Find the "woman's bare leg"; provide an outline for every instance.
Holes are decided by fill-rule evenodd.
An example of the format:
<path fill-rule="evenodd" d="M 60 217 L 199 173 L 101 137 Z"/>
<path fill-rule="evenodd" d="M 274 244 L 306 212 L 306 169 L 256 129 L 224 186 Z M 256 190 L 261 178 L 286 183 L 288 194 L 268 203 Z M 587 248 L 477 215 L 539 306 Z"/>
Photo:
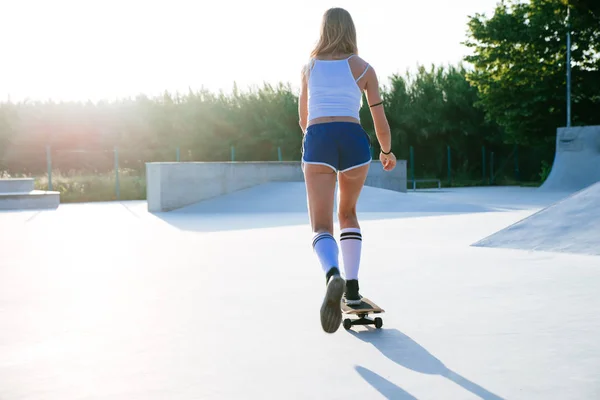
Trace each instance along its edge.
<path fill-rule="evenodd" d="M 333 234 L 333 212 L 335 189 L 337 178 L 335 171 L 328 166 L 316 164 L 305 164 L 304 169 L 305 181 L 307 192 L 308 209 L 311 226 L 314 234 L 325 233 Z"/>
<path fill-rule="evenodd" d="M 341 298 L 344 290 L 344 280 L 340 277 L 338 259 L 339 251 L 337 243 L 333 235 L 333 211 L 336 180 L 337 176 L 334 170 L 327 166 L 315 164 L 305 164 L 304 171 L 307 194 L 309 216 L 313 234 L 313 248 L 318 257 L 326 276 L 327 290 L 321 308 L 321 323 L 325 332 L 332 333 L 339 328 L 342 319 L 340 305 Z"/>
<path fill-rule="evenodd" d="M 368 164 L 340 173 L 339 176 L 338 211 L 338 218 L 341 229 L 350 228 L 360 228 L 356 211 L 356 205 L 366 179 L 370 165 Z"/>

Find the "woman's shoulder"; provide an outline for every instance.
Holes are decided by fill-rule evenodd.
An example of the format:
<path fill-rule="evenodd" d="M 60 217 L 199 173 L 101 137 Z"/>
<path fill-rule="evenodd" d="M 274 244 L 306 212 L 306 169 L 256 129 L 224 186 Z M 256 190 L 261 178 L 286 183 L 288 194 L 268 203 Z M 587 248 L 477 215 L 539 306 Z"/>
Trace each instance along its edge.
<path fill-rule="evenodd" d="M 357 79 L 364 76 L 372 69 L 372 65 L 368 61 L 361 57 L 357 55 L 355 55 L 348 60 L 350 68 L 355 79 Z"/>
<path fill-rule="evenodd" d="M 306 80 L 308 77 L 310 73 L 310 71 L 314 63 L 314 59 L 312 58 L 310 58 L 307 62 L 302 65 L 301 72 L 301 76 L 303 80 Z"/>
<path fill-rule="evenodd" d="M 348 59 L 349 64 L 352 68 L 356 67 L 360 69 L 365 69 L 366 67 L 371 65 L 367 60 L 362 57 L 358 55 L 355 55 Z"/>

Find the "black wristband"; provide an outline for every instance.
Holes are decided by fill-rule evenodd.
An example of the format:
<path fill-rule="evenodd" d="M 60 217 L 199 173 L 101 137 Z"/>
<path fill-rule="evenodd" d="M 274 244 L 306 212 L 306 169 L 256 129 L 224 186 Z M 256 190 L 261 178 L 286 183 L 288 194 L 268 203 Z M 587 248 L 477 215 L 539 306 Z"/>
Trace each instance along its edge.
<path fill-rule="evenodd" d="M 392 151 L 391 147 L 390 150 L 390 151 L 386 153 L 387 152 L 384 152 L 381 148 L 380 151 L 381 153 L 385 155 L 389 155 Z"/>

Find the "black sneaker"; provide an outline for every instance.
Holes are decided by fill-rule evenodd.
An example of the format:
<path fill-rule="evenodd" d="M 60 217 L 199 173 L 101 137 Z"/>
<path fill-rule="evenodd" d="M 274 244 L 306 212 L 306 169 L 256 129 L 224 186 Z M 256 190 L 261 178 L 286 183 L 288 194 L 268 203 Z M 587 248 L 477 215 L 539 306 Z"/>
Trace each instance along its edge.
<path fill-rule="evenodd" d="M 342 316 L 340 304 L 344 290 L 344 281 L 339 272 L 338 268 L 332 268 L 327 275 L 327 287 L 325 296 L 320 310 L 321 322 L 323 330 L 328 333 L 334 333 L 339 327 L 342 320 Z"/>
<path fill-rule="evenodd" d="M 359 305 L 362 301 L 362 297 L 359 293 L 359 287 L 358 280 L 346 280 L 346 286 L 344 296 L 344 300 L 346 304 L 351 305 Z"/>

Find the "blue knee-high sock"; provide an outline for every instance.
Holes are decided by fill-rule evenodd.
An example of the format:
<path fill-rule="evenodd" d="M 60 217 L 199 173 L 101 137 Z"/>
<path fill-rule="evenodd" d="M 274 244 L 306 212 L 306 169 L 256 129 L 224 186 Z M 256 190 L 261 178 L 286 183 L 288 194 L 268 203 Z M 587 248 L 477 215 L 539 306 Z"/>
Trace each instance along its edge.
<path fill-rule="evenodd" d="M 334 237 L 329 233 L 323 232 L 315 235 L 312 244 L 314 251 L 318 257 L 324 272 L 327 274 L 331 268 L 335 267 L 338 268 L 338 258 L 339 252 L 338 245 Z"/>

